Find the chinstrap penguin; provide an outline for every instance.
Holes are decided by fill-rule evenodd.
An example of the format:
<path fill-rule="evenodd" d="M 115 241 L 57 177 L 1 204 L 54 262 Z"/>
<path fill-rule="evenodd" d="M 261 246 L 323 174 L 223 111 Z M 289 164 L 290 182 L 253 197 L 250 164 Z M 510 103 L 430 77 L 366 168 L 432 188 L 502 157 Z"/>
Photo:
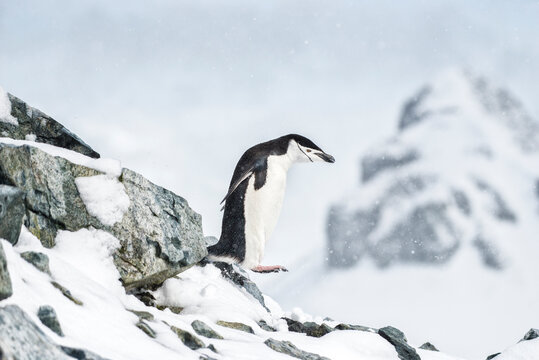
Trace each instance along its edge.
<path fill-rule="evenodd" d="M 300 135 L 291 134 L 253 146 L 244 153 L 237 164 L 226 196 L 221 203 L 225 202 L 220 240 L 214 245 L 208 248 L 208 259 L 214 261 L 223 261 L 231 263 L 238 263 L 248 269 L 258 272 L 264 272 L 287 271 L 283 266 L 264 266 L 260 264 L 262 260 L 266 242 L 270 237 L 276 225 L 280 212 L 286 185 L 287 172 L 292 164 L 302 162 L 335 162 L 334 158 L 323 151 L 310 140 Z"/>

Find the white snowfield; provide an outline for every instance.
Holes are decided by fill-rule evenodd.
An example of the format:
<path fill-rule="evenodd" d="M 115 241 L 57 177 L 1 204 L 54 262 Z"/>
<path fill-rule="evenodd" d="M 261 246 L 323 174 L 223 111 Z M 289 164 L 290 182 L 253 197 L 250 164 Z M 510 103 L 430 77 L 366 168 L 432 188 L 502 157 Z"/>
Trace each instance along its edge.
<path fill-rule="evenodd" d="M 272 313 L 267 312 L 253 297 L 220 276 L 220 270 L 211 265 L 191 268 L 173 279 L 169 279 L 155 294 L 159 303 L 184 308 L 181 314 L 175 314 L 167 309 L 163 311 L 145 305 L 132 295 L 127 295 L 119 280 L 119 275 L 110 256 L 119 243 L 112 235 L 102 231 L 85 229 L 75 232 L 61 231 L 56 238 L 57 245 L 52 249 L 47 249 L 24 227 L 18 243 L 15 247 L 2 239 L 13 286 L 13 296 L 1 302 L 0 306 L 15 304 L 21 307 L 44 332 L 57 343 L 68 346 L 87 349 L 107 358 L 115 360 L 180 359 L 199 359 L 202 353 L 216 359 L 292 359 L 288 356 L 277 352 L 264 345 L 264 341 L 269 338 L 290 341 L 300 349 L 333 359 L 398 360 L 395 348 L 377 334 L 361 331 L 335 331 L 320 338 L 316 338 L 288 331 L 282 316 L 294 317 L 299 320 L 321 320 L 301 313 L 286 313 L 270 298 L 266 296 L 265 300 Z M 217 354 L 206 348 L 194 351 L 183 345 L 167 324 L 196 334 L 191 327 L 191 321 L 201 319 L 226 340 L 210 339 L 198 336 L 207 345 L 213 344 L 217 350 Z M 43 305 L 51 305 L 55 309 L 65 337 L 60 337 L 43 325 L 36 316 L 38 308 Z M 20 257 L 20 253 L 25 251 L 38 251 L 46 254 L 50 260 L 51 276 L 41 272 Z M 146 322 L 158 335 L 152 339 L 135 326 L 139 318 L 126 309 L 150 312 L 155 320 Z M 241 322 L 252 327 L 256 334 L 252 334 L 216 325 L 217 320 Z M 423 360 L 454 360 L 458 358 L 431 351 L 417 350 Z M 70 290 L 73 296 L 83 302 L 82 306 L 73 303 L 51 284 L 51 279 Z M 279 330 L 275 332 L 268 332 L 261 329 L 255 322 L 262 319 Z M 337 322 L 326 322 L 336 326 Z"/>

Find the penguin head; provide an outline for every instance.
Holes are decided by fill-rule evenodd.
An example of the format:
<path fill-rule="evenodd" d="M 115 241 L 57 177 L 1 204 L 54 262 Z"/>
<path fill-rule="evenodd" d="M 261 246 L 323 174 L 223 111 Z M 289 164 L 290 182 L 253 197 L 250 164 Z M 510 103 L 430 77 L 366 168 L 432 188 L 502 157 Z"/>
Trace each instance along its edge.
<path fill-rule="evenodd" d="M 334 157 L 326 153 L 313 142 L 309 139 L 303 136 L 295 134 L 291 134 L 284 137 L 288 140 L 288 145 L 287 154 L 296 162 L 323 162 L 334 163 L 335 161 Z"/>

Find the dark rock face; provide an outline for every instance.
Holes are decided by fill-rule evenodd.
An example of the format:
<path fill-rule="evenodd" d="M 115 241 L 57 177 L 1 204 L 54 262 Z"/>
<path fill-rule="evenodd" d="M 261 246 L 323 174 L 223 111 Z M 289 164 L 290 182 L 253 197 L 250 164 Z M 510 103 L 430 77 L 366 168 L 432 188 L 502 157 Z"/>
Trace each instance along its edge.
<path fill-rule="evenodd" d="M 394 346 L 400 359 L 403 360 L 421 360 L 419 356 L 414 348 L 407 344 L 407 340 L 404 334 L 399 330 L 395 328 L 388 326 L 378 330 L 378 334 L 388 341 L 388 342 Z"/>
<path fill-rule="evenodd" d="M 30 263 L 39 270 L 47 274 L 51 275 L 50 269 L 49 266 L 49 259 L 47 255 L 39 252 L 29 251 L 21 253 L 21 257 L 25 260 Z"/>
<path fill-rule="evenodd" d="M 36 109 L 31 107 L 21 100 L 10 94 L 8 94 L 12 109 L 11 115 L 17 119 L 18 125 L 16 125 L 4 122 L 0 122 L 0 136 L 7 137 L 18 140 L 24 140 L 29 137 L 36 139 L 32 141 L 44 143 L 75 151 L 87 156 L 98 159 L 100 155 L 78 137 L 55 120 Z"/>
<path fill-rule="evenodd" d="M 24 201 L 24 193 L 15 187 L 0 184 L 0 238 L 2 238 L 13 244 L 16 244 L 18 240 L 23 222 L 25 212 Z"/>
<path fill-rule="evenodd" d="M 55 345 L 31 320 L 25 312 L 15 305 L 11 305 L 0 308 L 0 338 L 2 341 L 2 350 L 19 360 L 68 360 L 73 358 L 68 356 Z"/>
<path fill-rule="evenodd" d="M 269 347 L 275 351 L 297 358 L 304 360 L 329 360 L 328 358 L 312 353 L 307 352 L 299 349 L 289 341 L 280 341 L 269 338 L 264 343 Z"/>
<path fill-rule="evenodd" d="M 191 323 L 191 325 L 197 334 L 208 338 L 221 339 L 223 339 L 223 337 L 213 330 L 213 329 L 203 322 L 199 320 L 196 320 Z"/>
<path fill-rule="evenodd" d="M 218 321 L 217 321 L 217 325 L 230 328 L 232 329 L 254 334 L 254 333 L 253 329 L 249 326 L 239 322 Z"/>
<path fill-rule="evenodd" d="M 472 247 L 486 266 L 495 269 L 503 269 L 507 260 L 499 250 L 507 240 L 491 230 L 500 222 L 509 227 L 519 227 L 519 202 L 515 201 L 512 191 L 496 178 L 496 174 L 507 179 L 507 183 L 520 181 L 517 168 L 513 169 L 505 158 L 506 149 L 501 149 L 491 134 L 506 131 L 514 141 L 507 144 L 515 154 L 522 154 L 522 164 L 517 162 L 523 173 L 536 166 L 528 162 L 528 153 L 539 153 L 539 123 L 528 116 L 518 101 L 504 90 L 493 88 L 483 79 L 455 72 L 447 75 L 432 85 L 425 87 L 404 105 L 397 132 L 394 136 L 368 151 L 361 159 L 362 182 L 358 191 L 330 208 L 327 220 L 327 258 L 329 267 L 344 268 L 353 266 L 364 257 L 370 257 L 380 268 L 400 263 L 416 263 L 439 264 L 449 261 L 462 247 Z"/>
<path fill-rule="evenodd" d="M 0 245 L 0 301 L 5 299 L 11 296 L 13 292 L 12 287 L 11 279 L 7 267 L 7 263 L 4 251 L 1 242 Z"/>
<path fill-rule="evenodd" d="M 39 307 L 37 315 L 41 322 L 51 330 L 60 336 L 64 336 L 54 308 L 48 305 L 44 305 Z"/>

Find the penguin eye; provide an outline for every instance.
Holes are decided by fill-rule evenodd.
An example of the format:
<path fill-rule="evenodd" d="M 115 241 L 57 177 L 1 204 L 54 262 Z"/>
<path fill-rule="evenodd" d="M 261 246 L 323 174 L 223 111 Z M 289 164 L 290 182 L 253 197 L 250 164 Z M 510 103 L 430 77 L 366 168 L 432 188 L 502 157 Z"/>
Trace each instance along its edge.
<path fill-rule="evenodd" d="M 313 150 L 309 149 L 306 149 L 307 152 L 311 152 Z"/>

